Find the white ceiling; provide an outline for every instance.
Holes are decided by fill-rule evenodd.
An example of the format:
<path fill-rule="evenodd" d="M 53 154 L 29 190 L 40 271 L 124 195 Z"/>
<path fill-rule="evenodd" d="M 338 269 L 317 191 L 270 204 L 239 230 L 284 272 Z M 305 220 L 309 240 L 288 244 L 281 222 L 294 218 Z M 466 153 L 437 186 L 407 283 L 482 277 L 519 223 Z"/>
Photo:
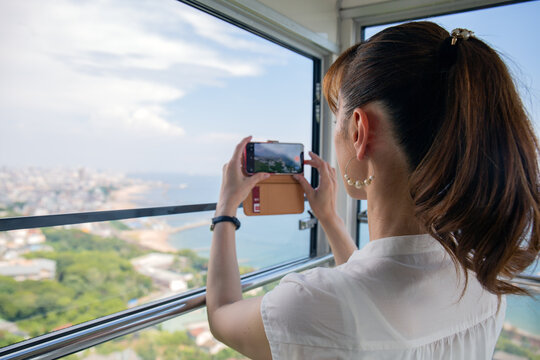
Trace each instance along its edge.
<path fill-rule="evenodd" d="M 320 35 L 337 44 L 338 29 L 340 21 L 351 19 L 362 25 L 371 25 L 432 16 L 449 13 L 469 10 L 512 2 L 507 0 L 259 0 L 259 2 L 283 15 L 311 31 Z"/>

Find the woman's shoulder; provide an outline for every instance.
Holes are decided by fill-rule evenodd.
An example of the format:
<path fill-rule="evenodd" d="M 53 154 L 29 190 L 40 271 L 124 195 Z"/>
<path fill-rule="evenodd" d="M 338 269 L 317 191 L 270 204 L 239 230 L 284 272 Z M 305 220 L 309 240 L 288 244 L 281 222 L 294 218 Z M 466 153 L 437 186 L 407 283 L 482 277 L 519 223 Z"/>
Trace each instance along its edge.
<path fill-rule="evenodd" d="M 303 273 L 295 273 L 285 276 L 278 286 L 264 296 L 262 307 L 275 316 L 282 317 L 284 322 L 290 322 L 295 326 L 302 323 L 304 318 L 311 318 L 315 323 L 319 322 L 333 325 L 337 318 L 339 323 L 343 324 L 343 314 L 349 313 L 348 309 L 352 306 L 362 306 L 367 303 L 374 302 L 369 297 L 370 293 L 361 279 L 350 274 L 347 266 L 341 265 L 333 268 L 327 268 L 321 267 L 312 269 Z"/>
<path fill-rule="evenodd" d="M 352 289 L 344 285 L 343 272 L 338 268 L 316 268 L 304 273 L 290 274 L 283 278 L 279 285 L 264 296 L 261 306 L 261 313 L 268 339 L 272 343 L 292 343 L 313 346 L 333 346 L 340 344 L 347 347 L 354 342 L 352 338 L 343 335 L 347 333 L 353 334 L 353 328 L 350 324 L 350 306 L 362 306 L 361 292 L 355 291 L 354 299 L 350 295 Z"/>
<path fill-rule="evenodd" d="M 311 296 L 315 293 L 329 293 L 329 295 L 336 294 L 342 286 L 361 286 L 361 280 L 359 278 L 357 266 L 346 263 L 339 266 L 330 268 L 324 267 L 320 267 L 314 268 L 302 273 L 293 273 L 289 274 L 282 279 L 278 287 L 285 291 L 291 291 L 295 294 L 302 296 L 307 295 Z"/>

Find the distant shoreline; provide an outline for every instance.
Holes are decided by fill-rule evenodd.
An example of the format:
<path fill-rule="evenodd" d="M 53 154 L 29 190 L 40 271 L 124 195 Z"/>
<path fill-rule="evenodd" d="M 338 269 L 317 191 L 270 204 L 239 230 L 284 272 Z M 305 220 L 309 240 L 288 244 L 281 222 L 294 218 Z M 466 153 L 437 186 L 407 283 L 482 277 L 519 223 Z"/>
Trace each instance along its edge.
<path fill-rule="evenodd" d="M 171 227 L 166 224 L 158 223 L 154 224 L 161 228 L 153 229 L 147 229 L 127 230 L 120 232 L 120 237 L 124 239 L 149 249 L 161 252 L 170 253 L 175 253 L 179 250 L 169 243 L 169 236 L 173 234 L 191 229 L 210 225 L 211 221 L 209 219 L 196 222 L 177 227 Z"/>
<path fill-rule="evenodd" d="M 136 203 L 134 202 L 137 198 L 150 190 L 150 185 L 146 184 L 136 184 L 111 191 L 110 199 L 107 203 L 106 207 L 112 210 L 117 210 L 133 208 L 137 207 Z"/>

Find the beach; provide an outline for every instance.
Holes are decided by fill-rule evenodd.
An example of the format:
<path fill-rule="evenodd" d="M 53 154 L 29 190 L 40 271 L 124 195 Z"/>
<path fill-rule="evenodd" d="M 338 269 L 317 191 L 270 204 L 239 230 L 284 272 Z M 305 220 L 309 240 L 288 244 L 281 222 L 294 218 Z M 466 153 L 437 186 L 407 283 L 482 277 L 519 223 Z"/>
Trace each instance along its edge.
<path fill-rule="evenodd" d="M 175 227 L 168 225 L 165 221 L 153 220 L 149 228 L 133 230 L 125 230 L 120 232 L 119 236 L 123 239 L 149 249 L 160 252 L 169 253 L 176 253 L 179 249 L 169 244 L 169 236 L 183 231 L 200 227 L 209 227 L 211 223 L 210 219 L 186 224 L 181 226 Z"/>
<path fill-rule="evenodd" d="M 109 200 L 106 205 L 106 210 L 115 210 L 128 209 L 137 207 L 137 200 L 141 198 L 144 194 L 148 192 L 151 188 L 149 184 L 135 184 L 133 185 L 127 186 L 119 189 L 113 190 L 110 195 Z"/>

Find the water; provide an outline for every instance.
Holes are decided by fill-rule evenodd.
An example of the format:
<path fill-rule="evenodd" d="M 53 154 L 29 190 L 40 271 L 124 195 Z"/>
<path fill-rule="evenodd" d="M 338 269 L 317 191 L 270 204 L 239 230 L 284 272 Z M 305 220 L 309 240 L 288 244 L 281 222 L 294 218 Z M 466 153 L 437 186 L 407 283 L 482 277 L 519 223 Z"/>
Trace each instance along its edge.
<path fill-rule="evenodd" d="M 505 321 L 523 330 L 533 334 L 540 335 L 540 294 L 538 294 L 533 298 L 522 296 L 507 296 L 507 308 Z"/>
<path fill-rule="evenodd" d="M 269 216 L 262 218 L 239 216 L 242 226 L 237 232 L 237 255 L 240 265 L 250 266 L 258 269 L 277 264 L 285 261 L 308 256 L 309 252 L 309 230 L 298 231 L 298 220 L 302 217 L 298 215 L 287 215 L 285 216 Z M 173 247 L 180 249 L 190 248 L 202 256 L 208 258 L 212 235 L 208 227 L 204 226 L 183 231 L 171 235 L 169 242 Z M 209 214 L 208 219 L 213 215 Z"/>
<path fill-rule="evenodd" d="M 128 174 L 128 177 L 142 180 L 152 182 L 153 186 L 142 196 L 136 200 L 137 205 L 141 207 L 148 207 L 174 205 L 179 205 L 217 202 L 219 192 L 221 176 L 209 176 L 191 175 L 172 173 L 135 173 L 133 174 Z"/>
<path fill-rule="evenodd" d="M 307 213 L 296 215 L 245 217 L 241 209 L 237 212 L 239 218 L 242 223 L 241 228 L 237 233 L 237 254 L 240 265 L 248 266 L 258 269 L 277 264 L 309 255 L 309 230 L 298 231 L 298 219 L 309 217 Z M 219 194 L 220 176 L 194 176 L 178 174 L 133 174 L 129 176 L 149 181 L 162 181 L 162 185 L 153 187 L 136 201 L 139 207 L 190 204 L 212 202 L 216 202 Z M 540 294 L 534 298 L 519 296 L 507 296 L 508 305 L 505 321 L 530 333 L 540 335 Z M 176 233 L 170 236 L 169 243 L 174 247 L 180 249 L 191 249 L 201 256 L 208 258 L 212 235 L 207 226 L 201 226 Z M 176 227 L 199 222 L 203 220 L 209 221 L 213 215 L 213 211 L 160 217 L 171 226 Z M 360 225 L 361 236 L 361 246 L 365 245 L 368 241 L 367 225 Z"/>
<path fill-rule="evenodd" d="M 248 266 L 259 269 L 283 262 L 309 256 L 309 248 L 310 230 L 299 231 L 298 227 L 299 220 L 310 216 L 306 212 L 302 214 L 265 216 L 261 217 L 246 217 L 240 208 L 237 215 L 241 222 L 241 227 L 237 233 L 237 254 L 240 265 Z M 204 203 L 217 202 L 221 178 L 217 176 L 195 176 L 179 174 L 153 174 L 130 174 L 129 177 L 155 182 L 158 181 L 162 184 L 154 186 L 136 201 L 136 205 L 142 207 Z M 169 238 L 169 244 L 178 249 L 193 249 L 199 256 L 208 257 L 212 235 L 208 226 L 200 226 L 172 234 Z M 213 211 L 159 217 L 159 219 L 165 221 L 172 227 L 178 227 L 210 220 L 213 215 Z"/>

